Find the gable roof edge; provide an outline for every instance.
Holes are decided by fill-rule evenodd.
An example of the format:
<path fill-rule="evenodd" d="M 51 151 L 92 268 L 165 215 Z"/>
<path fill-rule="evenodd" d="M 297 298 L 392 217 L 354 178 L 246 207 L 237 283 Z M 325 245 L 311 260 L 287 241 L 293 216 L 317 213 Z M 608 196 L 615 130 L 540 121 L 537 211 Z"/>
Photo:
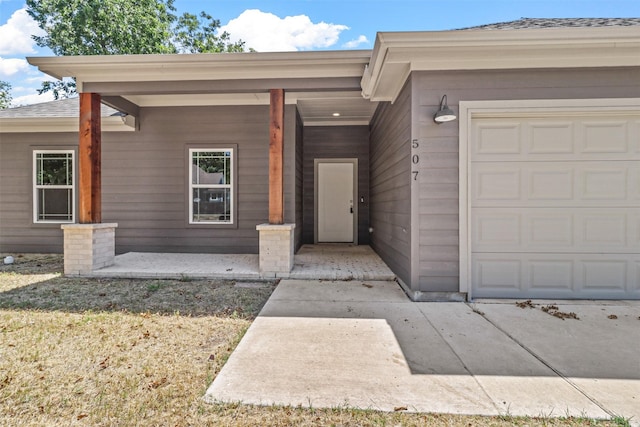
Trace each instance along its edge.
<path fill-rule="evenodd" d="M 370 62 L 361 81 L 363 96 L 374 101 L 394 101 L 411 71 L 426 71 L 502 69 L 601 67 L 640 66 L 640 26 L 632 27 L 599 27 L 526 29 L 491 31 L 481 30 L 378 33 Z"/>

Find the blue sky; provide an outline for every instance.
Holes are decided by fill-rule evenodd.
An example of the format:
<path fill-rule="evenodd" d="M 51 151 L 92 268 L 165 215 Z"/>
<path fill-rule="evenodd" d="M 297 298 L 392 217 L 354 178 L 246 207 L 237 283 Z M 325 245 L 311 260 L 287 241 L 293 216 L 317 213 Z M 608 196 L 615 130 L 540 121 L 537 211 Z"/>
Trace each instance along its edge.
<path fill-rule="evenodd" d="M 227 0 L 175 0 L 178 13 L 186 12 L 197 13 L 203 10 L 215 17 L 232 36 L 245 40 L 249 46 L 259 51 L 338 49 L 372 49 L 377 31 L 437 31 L 514 20 L 524 17 L 640 17 L 640 0 L 283 0 L 261 1 Z M 48 50 L 37 47 L 29 36 L 39 30 L 26 14 L 24 0 L 0 0 L 0 79 L 11 83 L 13 87 L 14 106 L 49 100 L 51 96 L 37 96 L 36 91 L 42 80 L 48 78 L 26 63 L 25 57 L 52 55 Z"/>

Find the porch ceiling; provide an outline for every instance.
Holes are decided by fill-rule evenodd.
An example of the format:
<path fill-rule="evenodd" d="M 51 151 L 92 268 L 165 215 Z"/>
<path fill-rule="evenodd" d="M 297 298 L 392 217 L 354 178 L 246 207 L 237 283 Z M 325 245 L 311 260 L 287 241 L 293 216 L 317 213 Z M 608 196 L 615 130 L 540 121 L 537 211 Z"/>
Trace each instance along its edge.
<path fill-rule="evenodd" d="M 368 125 L 378 103 L 364 99 L 359 91 L 329 91 L 327 92 L 286 92 L 285 101 L 286 105 L 297 105 L 299 113 L 305 126 Z M 269 94 L 265 92 L 258 93 L 200 94 L 128 95 L 122 98 L 140 107 L 197 106 L 252 105 L 269 105 Z"/>

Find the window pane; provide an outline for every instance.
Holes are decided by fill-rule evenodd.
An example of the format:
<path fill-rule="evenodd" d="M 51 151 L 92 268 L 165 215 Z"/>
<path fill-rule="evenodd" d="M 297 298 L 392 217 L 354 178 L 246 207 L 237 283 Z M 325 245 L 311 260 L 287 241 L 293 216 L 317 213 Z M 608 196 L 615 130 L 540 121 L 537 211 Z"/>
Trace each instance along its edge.
<path fill-rule="evenodd" d="M 209 151 L 205 152 L 192 152 L 192 184 L 231 184 L 231 153 L 223 151 Z"/>
<path fill-rule="evenodd" d="M 47 153 L 38 153 L 36 158 L 37 178 L 37 185 L 72 185 L 73 180 L 72 153 L 55 153 L 51 154 Z"/>
<path fill-rule="evenodd" d="M 45 221 L 72 221 L 72 189 L 57 189 L 45 188 L 37 190 L 37 219 Z"/>
<path fill-rule="evenodd" d="M 231 222 L 231 190 L 228 188 L 198 188 L 193 190 L 193 222 Z"/>

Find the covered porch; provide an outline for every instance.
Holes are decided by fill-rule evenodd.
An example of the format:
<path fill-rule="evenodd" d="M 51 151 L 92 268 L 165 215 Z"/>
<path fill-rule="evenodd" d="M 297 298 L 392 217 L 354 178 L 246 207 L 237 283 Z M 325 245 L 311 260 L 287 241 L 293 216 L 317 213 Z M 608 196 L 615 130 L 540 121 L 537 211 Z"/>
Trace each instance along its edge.
<path fill-rule="evenodd" d="M 267 279 L 279 277 L 342 278 L 370 277 L 353 266 L 336 268 L 331 258 L 350 260 L 352 256 L 332 255 L 325 261 L 305 262 L 305 250 L 294 257 L 301 245 L 320 241 L 368 244 L 368 168 L 368 125 L 377 105 L 362 97 L 360 82 L 370 51 L 302 54 L 246 54 L 179 56 L 153 55 L 100 58 L 71 57 L 31 58 L 32 63 L 53 77 L 75 76 L 80 94 L 80 121 L 77 154 L 77 214 L 64 225 L 65 275 L 133 277 L 217 277 Z M 316 181 L 322 174 L 307 165 L 332 163 L 352 164 L 341 218 L 350 226 L 342 236 L 319 239 L 319 225 L 334 222 L 318 220 Z M 122 116 L 134 123 L 135 131 L 121 138 L 102 131 L 100 111 L 101 102 L 121 112 Z M 303 154 L 305 143 L 314 147 L 306 158 Z M 330 183 L 336 188 L 347 188 L 339 183 Z M 361 150 L 351 149 L 355 141 Z"/>
<path fill-rule="evenodd" d="M 248 276 L 260 278 L 288 277 L 294 271 L 294 254 L 303 243 L 328 242 L 368 243 L 368 182 L 360 182 L 368 173 L 368 132 L 351 135 L 354 125 L 365 130 L 377 105 L 362 97 L 360 82 L 370 51 L 303 54 L 244 54 L 181 56 L 152 55 L 99 58 L 71 57 L 31 58 L 32 63 L 53 77 L 75 76 L 80 94 L 80 120 L 77 152 L 77 188 L 73 203 L 78 205 L 71 221 L 62 225 L 64 233 L 65 275 L 106 274 L 111 266 L 123 275 L 136 270 L 133 265 L 159 264 L 152 272 L 179 265 L 193 265 L 177 275 L 189 275 L 192 270 L 209 276 L 230 263 L 250 260 L 234 267 L 224 267 L 221 273 L 247 272 Z M 320 160 L 324 163 L 350 163 L 349 187 L 340 182 L 322 193 L 333 194 L 334 187 L 349 189 L 340 200 L 341 220 L 348 225 L 338 237 L 317 238 L 319 224 L 334 223 L 333 219 L 318 221 L 314 183 L 321 174 L 308 173 L 306 162 Z M 102 133 L 100 109 L 101 102 L 119 111 L 136 129 L 125 139 Z M 327 148 L 306 159 L 303 155 L 304 129 L 321 129 L 320 134 L 309 131 Z M 221 254 L 222 261 L 175 260 L 181 255 L 152 256 L 147 253 L 203 253 Z M 356 155 L 348 145 L 337 151 L 325 141 L 342 141 L 327 130 L 336 127 L 349 142 L 356 141 L 362 146 Z M 125 261 L 134 263 L 129 267 L 117 267 Z M 322 277 L 335 278 L 332 270 Z M 115 253 L 129 253 L 115 259 Z M 352 276 L 349 269 L 344 278 Z"/>
<path fill-rule="evenodd" d="M 319 244 L 317 245 L 303 245 L 294 257 L 294 264 L 291 272 L 268 273 L 260 272 L 258 254 L 203 254 L 130 252 L 116 256 L 113 265 L 95 270 L 85 275 L 92 277 L 172 279 L 198 279 L 203 278 L 248 281 L 270 280 L 278 278 L 312 280 L 393 280 L 395 275 L 376 253 L 367 245 L 339 244 Z"/>

